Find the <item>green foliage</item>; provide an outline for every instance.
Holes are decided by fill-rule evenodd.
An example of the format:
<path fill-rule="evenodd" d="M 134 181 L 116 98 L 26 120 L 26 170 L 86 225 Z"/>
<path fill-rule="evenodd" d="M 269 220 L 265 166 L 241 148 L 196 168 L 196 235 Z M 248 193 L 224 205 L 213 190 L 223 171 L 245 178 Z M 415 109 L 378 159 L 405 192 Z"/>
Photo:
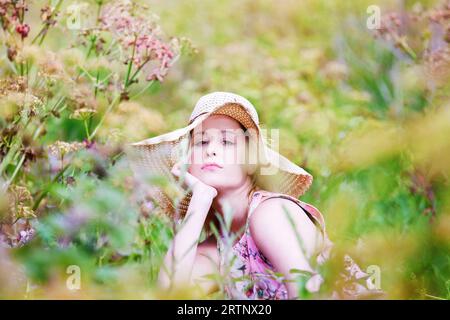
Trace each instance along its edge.
<path fill-rule="evenodd" d="M 340 1 L 153 1 L 147 16 L 135 15 L 133 23 L 154 23 L 152 13 L 160 17 L 157 23 L 168 33 L 181 36 L 172 42 L 159 35 L 158 40 L 170 46 L 178 61 L 161 75 L 136 62 L 136 45 L 125 45 L 123 34 L 114 33 L 111 28 L 98 31 L 98 2 L 89 2 L 88 10 L 82 11 L 82 23 L 95 22 L 84 30 L 66 29 L 67 7 L 75 1 L 55 1 L 53 10 L 61 10 L 56 25 L 49 24 L 48 16 L 37 17 L 44 1 L 33 1 L 29 6 L 34 15 L 25 15 L 25 20 L 17 22 L 31 26 L 29 35 L 19 34 L 13 26 L 5 27 L 0 43 L 0 162 L 1 183 L 5 191 L 0 196 L 0 241 L 8 250 L 13 267 L 0 272 L 8 275 L 23 269 L 28 286 L 27 292 L 9 288 L 0 276 L 0 297 L 67 297 L 67 266 L 78 265 L 82 272 L 82 289 L 77 297 L 150 298 L 163 296 L 155 287 L 159 271 L 175 229 L 174 224 L 155 204 L 145 201 L 123 154 L 123 145 L 184 126 L 198 96 L 213 91 L 232 91 L 248 98 L 256 107 L 264 128 L 281 129 L 280 152 L 313 174 L 315 182 L 301 200 L 314 205 L 324 214 L 330 236 L 336 247 L 334 256 L 323 270 L 326 282 L 319 297 L 329 297 L 340 270 L 339 259 L 347 252 L 364 266 L 379 265 L 382 272 L 382 287 L 392 299 L 450 299 L 449 248 L 450 221 L 449 172 L 449 114 L 448 39 L 440 43 L 444 53 L 430 50 L 434 33 L 426 19 L 411 20 L 404 37 L 389 29 L 385 34 L 365 28 L 367 0 L 347 4 Z M 436 17 L 442 8 L 438 1 L 419 1 L 417 6 L 406 2 L 406 14 Z M 302 300 L 316 298 L 305 289 L 307 278 L 300 275 L 298 281 Z M 399 9 L 384 2 L 381 6 L 383 16 Z M 169 188 L 167 181 L 157 178 L 150 183 Z"/>

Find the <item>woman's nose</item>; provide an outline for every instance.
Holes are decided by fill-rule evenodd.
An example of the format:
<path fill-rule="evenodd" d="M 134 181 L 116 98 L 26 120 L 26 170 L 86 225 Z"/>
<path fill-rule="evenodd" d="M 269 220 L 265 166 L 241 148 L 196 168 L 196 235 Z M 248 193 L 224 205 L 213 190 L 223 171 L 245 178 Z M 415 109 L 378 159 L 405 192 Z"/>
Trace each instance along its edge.
<path fill-rule="evenodd" d="M 218 146 L 216 142 L 212 140 L 212 141 L 209 142 L 207 146 L 206 151 L 207 156 L 217 156 L 218 150 L 217 152 Z"/>

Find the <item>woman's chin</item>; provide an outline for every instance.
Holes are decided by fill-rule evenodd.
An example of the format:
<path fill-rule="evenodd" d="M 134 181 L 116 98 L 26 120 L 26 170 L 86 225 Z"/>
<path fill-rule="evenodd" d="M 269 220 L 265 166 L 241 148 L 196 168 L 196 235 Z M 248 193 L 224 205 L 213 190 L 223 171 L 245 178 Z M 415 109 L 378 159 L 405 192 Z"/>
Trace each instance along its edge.
<path fill-rule="evenodd" d="M 201 180 L 204 183 L 215 188 L 219 188 L 225 186 L 223 185 L 227 182 L 227 178 L 222 175 L 216 174 L 212 174 L 206 173 L 208 174 L 203 174 L 198 177 L 200 181 Z"/>
<path fill-rule="evenodd" d="M 212 177 L 208 175 L 209 176 L 202 176 L 200 179 L 202 182 L 206 184 L 215 188 L 220 188 L 223 184 L 223 177 Z"/>

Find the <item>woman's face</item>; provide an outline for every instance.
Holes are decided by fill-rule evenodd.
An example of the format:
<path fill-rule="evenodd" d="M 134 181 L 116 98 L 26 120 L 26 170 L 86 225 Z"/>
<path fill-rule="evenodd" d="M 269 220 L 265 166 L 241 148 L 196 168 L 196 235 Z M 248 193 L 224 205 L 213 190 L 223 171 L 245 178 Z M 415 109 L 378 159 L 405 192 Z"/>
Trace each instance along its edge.
<path fill-rule="evenodd" d="M 248 168 L 245 163 L 247 144 L 245 134 L 239 122 L 230 117 L 223 115 L 212 115 L 205 120 L 193 130 L 190 143 L 190 166 L 188 171 L 203 182 L 215 188 L 219 191 L 236 188 L 244 184 L 248 176 Z"/>

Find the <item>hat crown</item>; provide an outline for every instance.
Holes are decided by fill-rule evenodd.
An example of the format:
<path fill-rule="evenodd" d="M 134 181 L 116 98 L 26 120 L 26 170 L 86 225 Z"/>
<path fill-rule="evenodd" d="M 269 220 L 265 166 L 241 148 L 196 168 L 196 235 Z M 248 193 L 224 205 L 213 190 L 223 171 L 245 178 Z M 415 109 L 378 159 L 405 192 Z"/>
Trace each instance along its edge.
<path fill-rule="evenodd" d="M 193 121 L 196 117 L 204 113 L 211 112 L 219 107 L 224 105 L 228 103 L 237 103 L 243 106 L 247 111 L 250 115 L 255 124 L 259 125 L 259 118 L 256 110 L 252 103 L 245 98 L 237 94 L 232 93 L 228 92 L 214 92 L 205 95 L 200 98 L 197 102 L 191 115 L 189 121 Z"/>

